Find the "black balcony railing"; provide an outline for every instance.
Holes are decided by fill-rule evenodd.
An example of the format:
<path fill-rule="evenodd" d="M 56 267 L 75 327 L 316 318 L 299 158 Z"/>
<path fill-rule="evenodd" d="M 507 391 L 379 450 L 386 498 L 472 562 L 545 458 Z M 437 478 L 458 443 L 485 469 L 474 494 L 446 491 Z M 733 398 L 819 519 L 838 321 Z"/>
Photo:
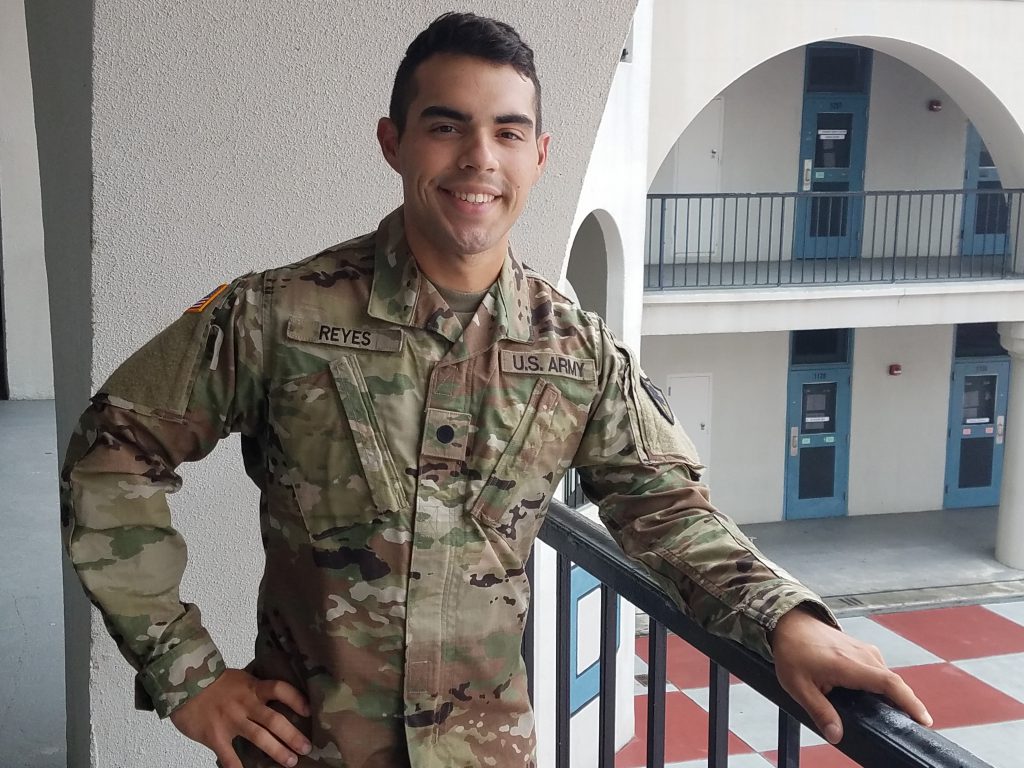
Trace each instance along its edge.
<path fill-rule="evenodd" d="M 565 474 L 562 485 L 562 497 L 563 503 L 571 509 L 575 509 L 580 507 L 587 503 L 587 499 L 582 489 L 578 474 L 575 469 L 569 469 Z"/>
<path fill-rule="evenodd" d="M 556 628 L 556 768 L 567 768 L 571 764 L 569 691 L 571 668 L 569 610 L 571 565 L 578 564 L 601 582 L 600 702 L 599 768 L 613 768 L 615 756 L 615 594 L 619 595 L 650 615 L 647 730 L 647 768 L 664 767 L 665 724 L 666 629 L 708 656 L 710 689 L 708 748 L 708 768 L 726 768 L 729 727 L 729 673 L 734 675 L 779 707 L 778 768 L 799 768 L 799 723 L 813 725 L 804 710 L 780 687 L 771 664 L 739 644 L 709 634 L 684 615 L 654 580 L 625 556 L 604 529 L 558 502 L 552 502 L 540 538 L 557 552 L 558 618 Z M 844 722 L 844 737 L 837 748 L 863 766 L 893 768 L 992 768 L 975 756 L 936 733 L 917 724 L 876 695 L 837 689 L 828 696 Z M 533 625 L 528 623 L 524 654 L 529 666 L 532 661 Z"/>
<path fill-rule="evenodd" d="M 1022 189 L 986 189 L 865 192 L 735 193 L 723 194 L 661 194 L 648 196 L 645 271 L 646 290 L 690 288 L 738 287 L 1020 278 L 1024 265 L 1017 256 L 1021 233 Z"/>

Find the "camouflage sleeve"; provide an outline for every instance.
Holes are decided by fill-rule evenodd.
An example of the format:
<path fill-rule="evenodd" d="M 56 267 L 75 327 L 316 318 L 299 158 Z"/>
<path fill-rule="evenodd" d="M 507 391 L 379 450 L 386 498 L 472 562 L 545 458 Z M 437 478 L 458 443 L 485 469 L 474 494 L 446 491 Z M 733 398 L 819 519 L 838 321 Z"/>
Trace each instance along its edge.
<path fill-rule="evenodd" d="M 172 526 L 166 496 L 180 487 L 181 480 L 175 469 L 180 463 L 199 459 L 211 451 L 218 440 L 232 431 L 253 432 L 258 428 L 262 362 L 261 297 L 258 279 L 249 277 L 222 287 L 193 307 L 120 366 L 93 399 L 70 440 L 61 476 L 62 527 L 66 549 L 90 600 L 98 607 L 120 650 L 137 670 L 137 706 L 166 716 L 216 679 L 224 668 L 222 657 L 202 624 L 198 607 L 180 602 L 179 584 L 187 560 L 185 542 Z"/>
<path fill-rule="evenodd" d="M 707 488 L 699 484 L 700 465 L 692 443 L 676 422 L 664 396 L 641 371 L 633 354 L 603 327 L 601 389 L 574 461 L 585 493 L 599 505 L 601 519 L 627 555 L 645 566 L 685 612 L 713 633 L 736 640 L 771 660 L 769 633 L 786 611 L 803 604 L 832 626 L 839 626 L 820 598 L 762 555 L 731 521 L 710 503 Z"/>

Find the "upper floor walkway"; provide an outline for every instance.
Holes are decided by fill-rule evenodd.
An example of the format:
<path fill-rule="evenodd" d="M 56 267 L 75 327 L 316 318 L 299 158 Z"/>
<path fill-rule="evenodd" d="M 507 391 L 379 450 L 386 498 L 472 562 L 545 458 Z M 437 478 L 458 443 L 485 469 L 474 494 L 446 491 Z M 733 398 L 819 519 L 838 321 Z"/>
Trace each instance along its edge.
<path fill-rule="evenodd" d="M 928 190 L 906 191 L 680 194 L 652 194 L 648 196 L 644 288 L 648 291 L 805 286 L 830 286 L 947 281 L 1006 280 L 1024 278 L 1020 249 L 1022 189 L 1000 190 Z"/>

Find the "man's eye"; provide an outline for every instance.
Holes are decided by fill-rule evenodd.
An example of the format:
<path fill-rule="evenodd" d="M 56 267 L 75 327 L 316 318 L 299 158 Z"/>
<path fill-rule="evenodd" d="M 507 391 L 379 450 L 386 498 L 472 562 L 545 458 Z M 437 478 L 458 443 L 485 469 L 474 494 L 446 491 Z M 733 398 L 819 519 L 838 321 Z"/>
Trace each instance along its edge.
<path fill-rule="evenodd" d="M 432 132 L 437 133 L 441 133 L 446 134 L 455 132 L 455 127 L 451 125 L 446 124 L 442 125 L 436 126 L 432 128 Z"/>
<path fill-rule="evenodd" d="M 517 132 L 511 131 L 504 131 L 499 135 L 503 138 L 518 141 L 523 139 Z"/>

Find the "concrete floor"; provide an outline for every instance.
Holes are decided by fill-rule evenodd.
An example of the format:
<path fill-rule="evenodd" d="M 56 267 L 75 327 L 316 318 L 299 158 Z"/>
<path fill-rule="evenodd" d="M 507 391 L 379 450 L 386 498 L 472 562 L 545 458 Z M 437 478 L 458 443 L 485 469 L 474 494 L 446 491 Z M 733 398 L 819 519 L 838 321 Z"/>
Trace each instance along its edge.
<path fill-rule="evenodd" d="M 0 562 L 0 763 L 7 768 L 65 768 L 65 738 L 63 609 L 54 417 L 53 401 L 0 401 L 0 524 L 6 544 Z"/>
<path fill-rule="evenodd" d="M 0 401 L 0 519 L 8 547 L 0 561 L 0 764 L 5 768 L 65 768 L 64 668 L 62 590 L 53 402 Z M 1004 567 L 993 559 L 996 509 L 986 508 L 747 525 L 743 528 L 767 554 L 822 595 L 836 611 L 845 615 L 959 602 L 981 602 L 1024 595 L 1024 572 Z"/>
<path fill-rule="evenodd" d="M 741 528 L 766 554 L 820 594 L 838 614 L 853 615 L 888 610 L 904 610 L 927 606 L 987 602 L 1024 596 L 1024 571 L 1009 568 L 994 560 L 997 508 L 990 507 L 791 521 L 746 525 Z"/>

